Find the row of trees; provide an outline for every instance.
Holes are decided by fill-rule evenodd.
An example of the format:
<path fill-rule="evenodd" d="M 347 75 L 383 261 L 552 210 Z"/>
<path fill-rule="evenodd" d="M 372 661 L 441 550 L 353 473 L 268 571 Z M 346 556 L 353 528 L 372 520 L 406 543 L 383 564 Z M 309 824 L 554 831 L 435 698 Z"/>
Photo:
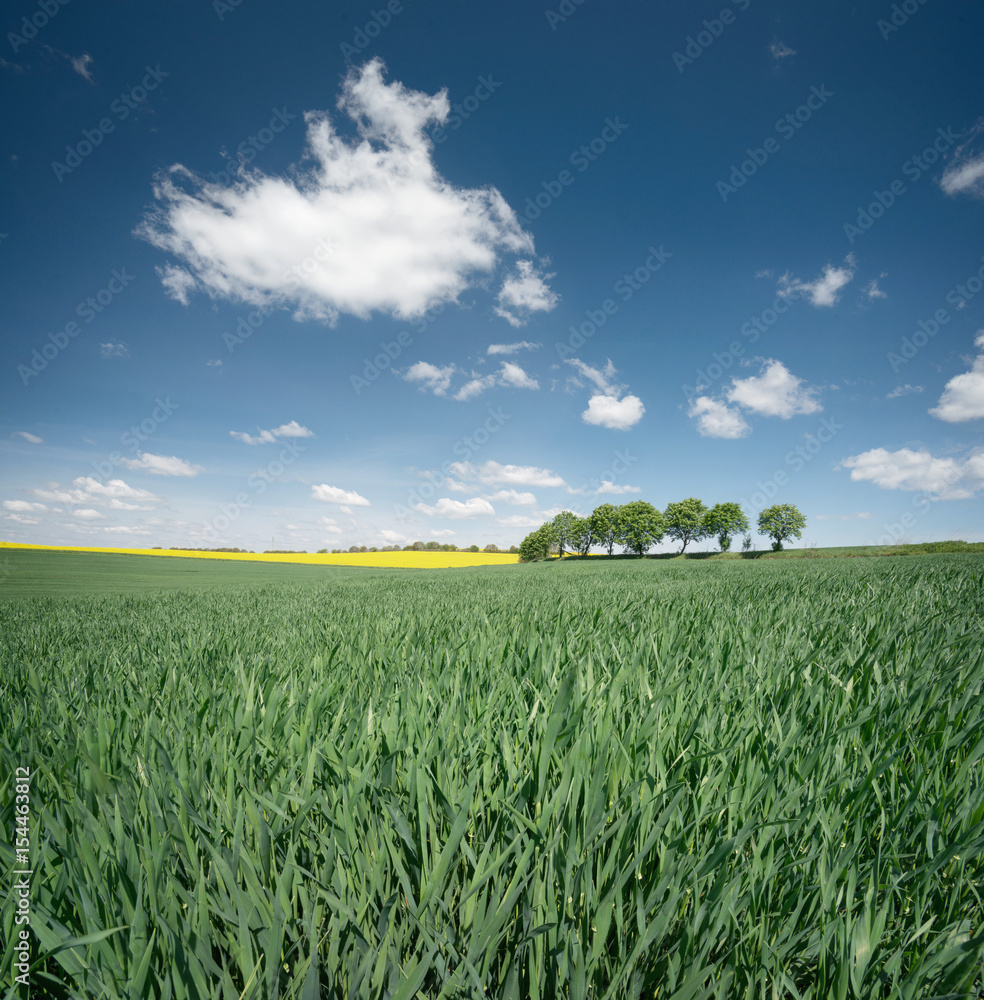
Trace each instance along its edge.
<path fill-rule="evenodd" d="M 709 508 L 696 497 L 669 504 L 663 512 L 642 500 L 617 506 L 609 503 L 598 507 L 586 518 L 569 511 L 563 511 L 526 537 L 519 547 L 520 559 L 525 562 L 543 559 L 555 548 L 562 557 L 566 551 L 586 555 L 594 544 L 603 546 L 611 556 L 616 545 L 640 556 L 667 537 L 681 543 L 680 553 L 685 552 L 687 544 L 715 536 L 722 552 L 729 551 L 733 536 L 746 534 L 746 548 L 750 547 L 749 520 L 739 504 L 731 502 L 719 503 Z M 781 551 L 783 542 L 791 538 L 800 538 L 807 521 L 804 516 L 794 505 L 782 504 L 767 508 L 758 515 L 758 532 L 773 538 L 773 550 Z"/>
<path fill-rule="evenodd" d="M 515 553 L 519 551 L 516 546 L 511 546 L 507 551 L 491 543 L 481 548 L 477 545 L 460 548 L 455 544 L 445 543 L 416 541 L 403 546 L 393 545 L 380 547 L 382 548 L 351 545 L 348 549 L 334 549 L 330 550 L 332 554 L 379 552 L 412 551 L 440 551 L 449 552 L 460 551 L 476 553 L 482 551 L 492 553 Z M 329 549 L 322 549 L 317 552 L 321 554 L 328 553 Z"/>

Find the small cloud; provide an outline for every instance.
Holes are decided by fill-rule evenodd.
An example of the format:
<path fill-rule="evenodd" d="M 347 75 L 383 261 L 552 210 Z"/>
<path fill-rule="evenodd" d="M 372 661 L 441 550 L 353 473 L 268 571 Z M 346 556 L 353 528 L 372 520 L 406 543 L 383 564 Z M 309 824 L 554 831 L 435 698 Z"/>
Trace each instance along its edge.
<path fill-rule="evenodd" d="M 728 439 L 737 439 L 747 436 L 751 430 L 750 425 L 746 422 L 739 409 L 730 407 L 724 403 L 706 396 L 698 396 L 690 402 L 688 416 L 697 418 L 697 431 L 703 436 Z"/>
<path fill-rule="evenodd" d="M 539 385 L 538 381 L 527 374 L 519 365 L 509 362 L 504 362 L 500 370 L 499 377 L 503 384 L 516 388 L 539 389 Z"/>
<path fill-rule="evenodd" d="M 93 58 L 88 52 L 78 57 L 69 57 L 73 70 L 89 82 L 94 83 L 92 75 L 89 68 L 93 62 Z"/>
<path fill-rule="evenodd" d="M 495 313 L 515 327 L 524 325 L 531 311 L 551 311 L 559 300 L 559 296 L 550 290 L 546 283 L 554 274 L 544 275 L 535 269 L 530 260 L 521 260 L 516 263 L 515 272 L 506 278 L 498 295 Z"/>
<path fill-rule="evenodd" d="M 984 197 L 984 153 L 976 139 L 984 132 L 984 117 L 975 124 L 969 133 L 967 138 L 954 152 L 952 161 L 939 182 L 941 188 L 948 196 L 955 196 L 959 194 L 966 194 L 979 198 Z"/>
<path fill-rule="evenodd" d="M 3 501 L 3 509 L 12 512 L 26 513 L 47 511 L 48 507 L 42 503 L 34 503 L 26 501 L 17 500 L 9 501 Z"/>
<path fill-rule="evenodd" d="M 458 401 L 466 401 L 479 395 L 487 389 L 496 384 L 497 380 L 497 375 L 490 375 L 473 378 L 454 394 L 454 399 Z"/>
<path fill-rule="evenodd" d="M 869 300 L 882 299 L 887 298 L 887 293 L 886 293 L 878 287 L 878 279 L 873 279 L 864 287 L 863 292 Z"/>
<path fill-rule="evenodd" d="M 855 272 L 855 260 L 853 255 L 849 254 L 840 268 L 828 263 L 819 277 L 812 282 L 805 282 L 790 276 L 788 272 L 780 277 L 777 292 L 781 297 L 788 298 L 798 295 L 803 295 L 816 307 L 831 307 L 837 303 L 840 291 L 853 279 Z"/>
<path fill-rule="evenodd" d="M 206 366 L 208 367 L 217 368 L 222 367 L 223 363 L 222 359 L 215 359 L 211 360 L 206 360 Z"/>
<path fill-rule="evenodd" d="M 104 519 L 105 515 L 95 509 L 89 508 L 82 508 L 74 511 L 72 516 L 84 520 L 89 520 Z"/>
<path fill-rule="evenodd" d="M 885 399 L 892 399 L 912 393 L 920 393 L 924 391 L 924 386 L 913 386 L 907 383 L 903 385 L 898 386 L 887 395 Z"/>
<path fill-rule="evenodd" d="M 760 376 L 743 379 L 732 379 L 732 387 L 727 394 L 728 400 L 756 413 L 788 419 L 796 415 L 808 414 L 821 411 L 822 407 L 816 398 L 819 389 L 803 386 L 803 380 L 795 376 L 779 361 L 770 359 L 765 361 Z"/>
<path fill-rule="evenodd" d="M 518 506 L 535 506 L 537 502 L 536 498 L 534 494 L 526 491 L 520 492 L 514 489 L 501 489 L 496 492 L 484 498 L 490 501 L 499 501 Z"/>
<path fill-rule="evenodd" d="M 275 443 L 278 439 L 287 438 L 306 438 L 314 436 L 312 431 L 299 424 L 295 419 L 287 423 L 271 430 L 260 430 L 258 435 L 254 436 L 244 432 L 229 431 L 230 436 L 248 445 L 256 445 L 268 443 Z"/>
<path fill-rule="evenodd" d="M 129 353 L 126 345 L 122 343 L 100 343 L 101 355 L 104 358 L 119 357 L 128 357 Z"/>
<path fill-rule="evenodd" d="M 858 513 L 835 515 L 819 514 L 814 516 L 816 520 L 843 520 L 841 521 L 853 520 L 872 519 L 873 515 L 868 512 L 858 512 Z"/>
<path fill-rule="evenodd" d="M 772 278 L 774 272 L 769 269 L 764 269 L 756 272 L 754 276 L 757 279 L 768 278 Z"/>
<path fill-rule="evenodd" d="M 408 541 L 408 537 L 390 529 L 382 529 L 379 533 L 384 540 L 392 544 L 399 543 L 403 543 Z"/>
<path fill-rule="evenodd" d="M 370 501 L 354 491 L 347 491 L 340 488 L 323 484 L 312 486 L 312 498 L 328 503 L 343 504 L 354 506 L 371 506 Z"/>
<path fill-rule="evenodd" d="M 603 480 L 600 486 L 594 490 L 594 495 L 614 495 L 637 494 L 642 492 L 640 487 L 628 485 L 618 485 L 607 480 Z"/>
<path fill-rule="evenodd" d="M 489 355 L 508 355 L 516 353 L 522 350 L 535 350 L 540 348 L 543 344 L 522 341 L 509 344 L 492 344 L 488 346 L 486 353 Z"/>
<path fill-rule="evenodd" d="M 494 508 L 488 501 L 479 497 L 476 497 L 466 501 L 459 501 L 448 498 L 440 498 L 435 505 L 428 505 L 421 503 L 414 505 L 413 509 L 429 517 L 442 517 L 450 519 L 464 519 L 495 514 Z"/>
<path fill-rule="evenodd" d="M 189 305 L 189 295 L 197 287 L 198 282 L 188 271 L 183 268 L 169 264 L 162 267 L 154 267 L 167 296 L 185 306 Z"/>
<path fill-rule="evenodd" d="M 163 456 L 137 451 L 137 459 L 121 459 L 121 463 L 128 469 L 136 471 L 144 471 L 155 475 L 185 477 L 193 477 L 204 471 L 203 467 L 186 461 L 174 456 Z"/>
<path fill-rule="evenodd" d="M 510 464 L 504 465 L 494 461 L 487 461 L 477 469 L 471 462 L 454 462 L 449 465 L 448 470 L 451 474 L 463 480 L 480 482 L 484 485 L 525 485 L 545 488 L 567 486 L 563 478 L 549 470 L 531 466 L 522 466 Z"/>
<path fill-rule="evenodd" d="M 457 371 L 454 365 L 449 365 L 441 368 L 424 361 L 418 361 L 411 366 L 401 377 L 408 382 L 419 383 L 422 390 L 429 391 L 438 396 L 446 395 L 452 375 Z"/>
<path fill-rule="evenodd" d="M 968 421 L 984 417 L 984 352 L 973 360 L 971 370 L 950 379 L 947 383 L 936 407 L 929 410 L 930 415 L 951 423 Z M 984 329 L 978 332 L 974 344 L 984 351 Z"/>
<path fill-rule="evenodd" d="M 11 437 L 18 436 L 27 442 L 33 444 L 39 444 L 44 443 L 42 438 L 25 431 L 16 431 L 11 433 Z"/>
<path fill-rule="evenodd" d="M 589 400 L 588 409 L 581 414 L 585 423 L 610 429 L 627 430 L 639 422 L 645 413 L 645 409 L 641 401 L 637 396 L 629 395 L 622 398 L 606 395 L 594 395 Z"/>
<path fill-rule="evenodd" d="M 778 60 L 788 58 L 795 55 L 796 51 L 782 41 L 777 39 L 770 46 L 770 51 L 774 59 Z"/>

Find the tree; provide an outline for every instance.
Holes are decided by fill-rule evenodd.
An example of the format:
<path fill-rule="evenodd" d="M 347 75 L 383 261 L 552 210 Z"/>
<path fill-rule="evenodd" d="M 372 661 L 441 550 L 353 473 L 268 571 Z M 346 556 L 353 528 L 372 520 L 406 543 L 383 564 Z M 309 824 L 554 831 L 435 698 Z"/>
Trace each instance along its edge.
<path fill-rule="evenodd" d="M 579 518 L 572 511 L 566 510 L 555 515 L 552 524 L 556 533 L 555 542 L 558 547 L 559 556 L 563 557 L 565 548 L 574 550 L 574 535 L 575 525 Z"/>
<path fill-rule="evenodd" d="M 619 508 L 612 504 L 606 503 L 596 508 L 590 516 L 591 531 L 595 543 L 603 545 L 606 549 L 609 556 L 613 555 L 613 548 L 618 542 L 618 512 Z"/>
<path fill-rule="evenodd" d="M 747 517 L 739 504 L 731 502 L 717 504 L 709 510 L 705 516 L 704 523 L 708 536 L 717 536 L 720 546 L 721 552 L 726 552 L 730 549 L 732 536 L 749 531 L 749 523 Z"/>
<path fill-rule="evenodd" d="M 595 540 L 592 533 L 591 522 L 589 518 L 575 517 L 572 525 L 571 544 L 572 549 L 580 555 L 586 556 Z"/>
<path fill-rule="evenodd" d="M 688 543 L 692 541 L 698 541 L 706 537 L 708 533 L 705 526 L 704 518 L 708 511 L 703 502 L 696 498 L 690 498 L 676 503 L 670 503 L 667 507 L 664 515 L 666 523 L 666 533 L 670 538 L 682 542 L 680 554 L 684 552 Z"/>
<path fill-rule="evenodd" d="M 535 531 L 526 536 L 519 547 L 519 554 L 521 562 L 530 562 L 544 559 L 548 556 L 551 546 L 556 540 L 556 530 L 552 523 L 547 522 Z"/>
<path fill-rule="evenodd" d="M 788 504 L 781 504 L 767 508 L 760 513 L 758 519 L 759 533 L 769 536 L 773 539 L 772 547 L 774 551 L 782 551 L 782 543 L 789 538 L 799 539 L 806 526 L 806 518 L 795 506 Z"/>
<path fill-rule="evenodd" d="M 665 532 L 665 523 L 662 513 L 646 501 L 633 501 L 619 507 L 617 520 L 618 528 L 618 541 L 630 551 L 641 557 L 650 547 L 661 540 Z"/>
<path fill-rule="evenodd" d="M 478 546 L 473 544 L 474 545 L 472 545 L 466 549 L 466 551 L 476 553 L 480 551 Z"/>

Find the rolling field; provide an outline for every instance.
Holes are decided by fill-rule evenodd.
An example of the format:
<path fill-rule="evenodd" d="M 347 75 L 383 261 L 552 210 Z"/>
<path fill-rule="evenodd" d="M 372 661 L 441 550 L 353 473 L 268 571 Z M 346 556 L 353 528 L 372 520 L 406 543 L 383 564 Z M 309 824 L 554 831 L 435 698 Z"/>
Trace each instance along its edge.
<path fill-rule="evenodd" d="M 577 998 L 978 997 L 984 987 L 984 563 L 977 555 L 929 555 L 894 559 L 591 561 L 400 572 L 235 564 L 235 576 L 126 582 L 137 569 L 121 555 L 116 590 L 107 564 L 94 594 L 51 582 L 59 562 L 35 565 L 28 589 L 16 588 L 40 553 L 13 567 L 0 600 L 4 684 L 0 696 L 0 859 L 12 870 L 16 767 L 31 768 L 31 922 L 35 994 L 55 998 Z M 14 908 L 6 904 L 0 929 L 5 973 L 13 961 Z"/>

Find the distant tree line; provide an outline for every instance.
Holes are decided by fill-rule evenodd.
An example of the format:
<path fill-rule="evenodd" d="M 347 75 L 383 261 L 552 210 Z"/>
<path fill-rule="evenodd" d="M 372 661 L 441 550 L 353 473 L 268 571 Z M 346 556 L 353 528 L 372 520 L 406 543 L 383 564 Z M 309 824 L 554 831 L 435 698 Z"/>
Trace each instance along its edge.
<path fill-rule="evenodd" d="M 490 553 L 507 553 L 516 554 L 520 550 L 514 545 L 507 550 L 490 543 L 481 548 L 474 544 L 468 547 L 460 548 L 454 544 L 446 543 L 416 541 L 403 546 L 393 545 L 379 547 L 351 546 L 347 549 L 330 549 L 331 554 L 409 551 L 438 551 L 449 552 L 462 551 L 476 553 L 482 551 Z M 329 549 L 320 549 L 319 554 L 327 554 Z"/>
<path fill-rule="evenodd" d="M 663 512 L 644 501 L 633 501 L 623 505 L 603 504 L 585 518 L 566 509 L 528 535 L 519 546 L 520 561 L 529 562 L 545 558 L 555 549 L 561 557 L 566 551 L 586 556 L 593 545 L 602 546 L 610 557 L 617 545 L 626 552 L 641 556 L 665 537 L 681 543 L 680 554 L 684 553 L 688 544 L 710 537 L 716 538 L 722 552 L 729 552 L 734 536 L 744 534 L 743 549 L 747 551 L 752 545 L 749 520 L 738 503 L 731 502 L 719 503 L 709 508 L 696 497 L 669 504 Z M 793 505 L 781 504 L 767 508 L 759 514 L 757 522 L 759 533 L 772 537 L 772 550 L 781 551 L 783 542 L 791 538 L 800 538 L 806 525 L 805 516 Z"/>

